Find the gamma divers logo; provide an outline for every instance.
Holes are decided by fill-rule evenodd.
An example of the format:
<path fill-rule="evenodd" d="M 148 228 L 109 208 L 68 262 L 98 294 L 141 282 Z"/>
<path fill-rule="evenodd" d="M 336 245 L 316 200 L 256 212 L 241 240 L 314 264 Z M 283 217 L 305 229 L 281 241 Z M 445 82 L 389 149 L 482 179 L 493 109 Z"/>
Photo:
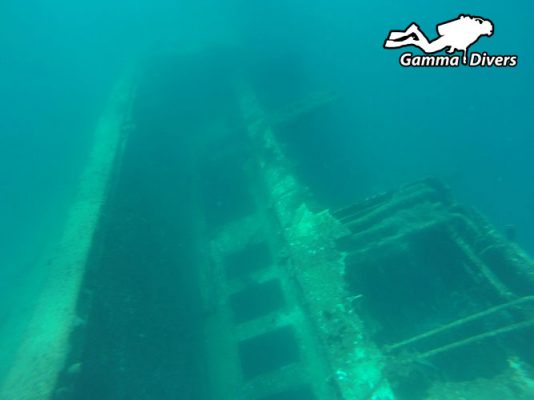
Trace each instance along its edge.
<path fill-rule="evenodd" d="M 445 50 L 450 55 L 430 55 L 418 56 L 408 52 L 401 55 L 399 60 L 402 67 L 457 67 L 461 64 L 471 67 L 515 67 L 518 62 L 518 55 L 489 55 L 485 52 L 481 53 L 473 52 L 469 55 L 467 50 L 483 36 L 491 37 L 494 32 L 494 25 L 491 20 L 479 17 L 467 15 L 459 15 L 457 19 L 450 20 L 437 25 L 436 29 L 439 36 L 431 42 L 424 34 L 416 23 L 412 23 L 403 31 L 390 31 L 384 43 L 383 48 L 392 49 L 410 46 L 418 47 L 427 54 L 432 54 Z M 462 57 L 453 54 L 459 50 L 463 53 Z"/>

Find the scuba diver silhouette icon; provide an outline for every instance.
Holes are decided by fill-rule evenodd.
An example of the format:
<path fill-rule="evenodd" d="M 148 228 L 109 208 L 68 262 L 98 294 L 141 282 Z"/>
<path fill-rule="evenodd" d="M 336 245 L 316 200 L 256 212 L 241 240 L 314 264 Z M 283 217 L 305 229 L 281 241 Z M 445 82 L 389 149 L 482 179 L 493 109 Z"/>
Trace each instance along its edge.
<path fill-rule="evenodd" d="M 447 53 L 451 54 L 457 51 L 463 52 L 463 63 L 467 65 L 467 56 L 468 48 L 476 42 L 483 36 L 491 36 L 495 28 L 491 20 L 479 17 L 460 14 L 458 18 L 440 24 L 436 27 L 439 37 L 431 41 L 429 40 L 416 23 L 412 23 L 403 31 L 390 31 L 388 36 L 384 43 L 384 48 L 390 49 L 411 46 L 415 46 L 427 53 L 435 53 L 447 49 Z"/>

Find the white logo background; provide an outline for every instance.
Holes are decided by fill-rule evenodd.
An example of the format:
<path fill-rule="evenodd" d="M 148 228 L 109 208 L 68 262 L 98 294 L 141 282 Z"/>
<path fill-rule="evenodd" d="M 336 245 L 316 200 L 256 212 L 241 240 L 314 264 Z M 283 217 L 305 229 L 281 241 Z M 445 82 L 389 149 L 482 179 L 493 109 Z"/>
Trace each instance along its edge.
<path fill-rule="evenodd" d="M 437 25 L 436 30 L 439 36 L 431 41 L 427 37 L 416 23 L 412 23 L 403 31 L 390 31 L 384 43 L 383 47 L 387 49 L 393 49 L 411 46 L 415 46 L 427 54 L 433 54 L 444 50 L 451 55 L 457 52 L 462 52 L 462 64 L 469 66 L 507 66 L 512 67 L 517 65 L 517 56 L 491 56 L 486 53 L 473 53 L 470 58 L 467 50 L 482 37 L 491 37 L 494 32 L 494 25 L 491 20 L 480 17 L 460 14 L 456 19 L 447 21 Z M 404 53 L 401 57 L 401 66 L 459 66 L 459 56 L 446 57 L 442 56 L 413 57 L 412 53 Z"/>

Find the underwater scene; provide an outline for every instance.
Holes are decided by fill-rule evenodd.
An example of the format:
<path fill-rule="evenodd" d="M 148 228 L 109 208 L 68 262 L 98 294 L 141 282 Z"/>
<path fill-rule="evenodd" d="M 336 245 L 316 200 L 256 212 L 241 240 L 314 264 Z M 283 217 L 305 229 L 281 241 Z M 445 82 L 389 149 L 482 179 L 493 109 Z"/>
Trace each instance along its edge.
<path fill-rule="evenodd" d="M 534 43 L 529 36 L 534 7 L 531 2 L 447 1 L 205 0 L 5 1 L 0 9 L 0 400 L 534 400 L 534 76 Z"/>

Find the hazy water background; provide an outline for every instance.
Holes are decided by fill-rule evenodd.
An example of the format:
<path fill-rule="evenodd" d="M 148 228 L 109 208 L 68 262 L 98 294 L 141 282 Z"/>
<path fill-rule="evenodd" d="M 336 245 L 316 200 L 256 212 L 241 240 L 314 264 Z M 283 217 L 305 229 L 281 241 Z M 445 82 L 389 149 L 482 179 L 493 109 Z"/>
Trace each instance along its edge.
<path fill-rule="evenodd" d="M 532 125 L 534 109 L 532 68 L 534 52 L 530 31 L 534 5 L 525 0 L 513 3 L 469 1 L 458 4 L 447 1 L 376 2 L 279 0 L 267 1 L 224 0 L 216 1 L 43 1 L 31 0 L 27 2 L 4 1 L 0 6 L 0 247 L 0 331 L 9 315 L 21 313 L 21 288 L 27 287 L 34 277 L 41 276 L 34 268 L 47 246 L 57 236 L 76 187 L 76 180 L 87 156 L 93 127 L 113 82 L 124 68 L 150 54 L 216 46 L 236 64 L 263 71 L 263 86 L 277 93 L 276 105 L 280 105 L 288 87 L 288 101 L 298 84 L 302 94 L 320 89 L 334 90 L 341 95 L 335 126 L 318 126 L 305 137 L 285 138 L 303 179 L 325 205 L 338 205 L 433 174 L 444 179 L 462 202 L 477 207 L 500 228 L 510 223 L 517 226 L 519 243 L 534 253 L 534 143 Z M 436 24 L 461 13 L 469 13 L 490 18 L 495 22 L 495 37 L 481 39 L 475 49 L 492 53 L 518 53 L 520 65 L 514 69 L 402 69 L 397 62 L 400 51 L 384 51 L 381 46 L 387 32 L 416 21 L 430 36 Z"/>

